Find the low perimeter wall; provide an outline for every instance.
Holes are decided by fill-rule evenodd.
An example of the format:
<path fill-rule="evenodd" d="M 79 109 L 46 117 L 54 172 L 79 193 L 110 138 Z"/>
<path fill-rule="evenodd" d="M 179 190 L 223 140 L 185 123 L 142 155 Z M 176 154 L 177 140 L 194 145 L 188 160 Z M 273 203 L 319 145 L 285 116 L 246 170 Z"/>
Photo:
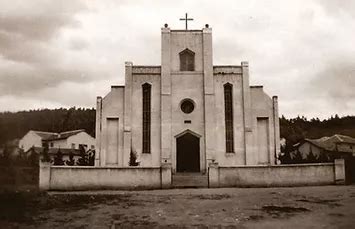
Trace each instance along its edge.
<path fill-rule="evenodd" d="M 48 164 L 41 163 L 40 168 L 40 173 L 39 186 L 41 190 L 82 190 L 105 189 L 155 189 L 164 188 L 171 185 L 165 185 L 167 184 L 171 184 L 171 170 L 169 166 L 144 168 L 142 167 L 103 167 L 81 166 L 52 166 Z"/>
<path fill-rule="evenodd" d="M 227 167 L 219 167 L 218 164 L 210 164 L 209 169 L 209 187 L 261 187 L 284 186 L 298 186 L 317 185 L 340 184 L 345 184 L 345 167 L 343 159 L 338 159 L 333 163 L 302 164 L 286 165 L 264 166 L 249 166 Z"/>
<path fill-rule="evenodd" d="M 152 167 L 148 168 L 140 167 L 103 167 L 81 166 L 52 166 L 46 163 L 40 163 L 39 186 L 41 190 L 82 190 L 105 189 L 149 189 L 172 188 L 172 168 L 170 163 L 164 164 L 160 167 Z M 335 184 L 345 184 L 345 164 L 343 159 L 336 159 L 334 163 L 305 164 L 291 165 L 256 166 L 221 167 L 216 163 L 209 164 L 208 175 L 208 186 L 212 188 L 215 187 L 257 187 L 290 186 L 322 185 Z"/>

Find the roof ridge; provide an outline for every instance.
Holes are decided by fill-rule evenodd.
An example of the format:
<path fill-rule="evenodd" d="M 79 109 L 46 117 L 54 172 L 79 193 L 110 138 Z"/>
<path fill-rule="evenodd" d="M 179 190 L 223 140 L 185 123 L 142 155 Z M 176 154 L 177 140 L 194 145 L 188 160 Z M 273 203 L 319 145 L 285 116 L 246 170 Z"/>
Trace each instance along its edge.
<path fill-rule="evenodd" d="M 53 132 L 41 131 L 33 130 L 29 130 L 31 131 L 41 133 L 55 134 L 57 134 L 59 133 Z"/>
<path fill-rule="evenodd" d="M 341 142 L 343 142 L 343 140 L 340 136 L 339 134 L 335 134 L 332 136 L 330 137 L 333 138 L 334 140 L 334 138 Z"/>
<path fill-rule="evenodd" d="M 85 129 L 76 129 L 78 130 L 73 130 L 69 131 L 61 132 L 58 134 L 63 134 L 75 132 L 81 131 L 85 131 Z"/>

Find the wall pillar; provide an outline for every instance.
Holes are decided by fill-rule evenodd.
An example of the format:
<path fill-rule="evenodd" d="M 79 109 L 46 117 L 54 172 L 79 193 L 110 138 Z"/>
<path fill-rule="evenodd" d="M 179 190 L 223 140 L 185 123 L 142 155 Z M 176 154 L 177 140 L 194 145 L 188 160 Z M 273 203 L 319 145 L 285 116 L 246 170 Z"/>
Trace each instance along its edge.
<path fill-rule="evenodd" d="M 274 124 L 273 122 L 274 132 L 274 152 L 272 156 L 272 158 L 270 158 L 271 165 L 280 164 L 282 163 L 279 161 L 280 151 L 280 127 L 279 122 L 278 103 L 278 98 L 277 96 L 273 96 L 272 101 L 273 99 L 273 118 Z"/>
<path fill-rule="evenodd" d="M 205 147 L 205 158 L 201 158 L 201 160 L 204 160 L 204 167 L 206 162 L 215 158 L 215 135 L 216 125 L 215 108 L 216 110 L 215 103 L 214 85 L 213 70 L 213 61 L 212 56 L 213 58 L 212 39 L 212 28 L 203 28 L 203 56 L 204 88 L 204 114 L 205 128 L 204 132 L 205 136 L 204 135 Z M 202 166 L 203 172 L 207 171 Z"/>
<path fill-rule="evenodd" d="M 162 189 L 166 189 L 171 188 L 172 180 L 172 167 L 171 163 L 162 163 L 161 168 L 161 187 Z"/>
<path fill-rule="evenodd" d="M 244 114 L 243 112 L 244 128 L 244 142 L 245 156 L 244 154 L 245 160 L 245 165 L 252 164 L 253 162 L 254 161 L 248 159 L 253 157 L 247 157 L 251 154 L 254 153 L 253 150 L 252 127 L 252 122 L 251 101 L 250 89 L 249 80 L 249 65 L 247 61 L 243 61 L 241 64 L 242 68 L 242 80 L 243 88 L 242 86 L 243 96 L 243 108 Z"/>
<path fill-rule="evenodd" d="M 45 191 L 50 189 L 50 174 L 51 164 L 48 162 L 44 162 L 40 161 L 39 164 L 39 188 L 41 191 Z"/>
<path fill-rule="evenodd" d="M 96 127 L 95 125 L 96 131 L 96 135 L 95 158 L 95 166 L 100 166 L 101 152 L 102 154 L 101 145 L 101 140 L 102 122 L 102 97 L 97 97 L 96 112 Z"/>
<path fill-rule="evenodd" d="M 171 32 L 169 27 L 165 27 L 161 29 L 161 91 L 161 150 L 161 154 L 162 164 L 165 161 L 171 161 L 172 155 L 172 147 L 171 126 L 172 119 L 171 108 L 171 43 L 170 45 L 171 37 Z"/>
<path fill-rule="evenodd" d="M 217 162 L 212 162 L 214 163 L 210 163 L 208 169 L 208 187 L 210 188 L 214 188 L 219 187 L 219 167 Z"/>
<path fill-rule="evenodd" d="M 124 100 L 124 130 L 123 157 L 123 166 L 128 166 L 132 143 L 131 134 L 131 117 L 132 95 L 132 83 L 133 85 L 132 73 L 133 63 L 131 62 L 125 62 L 125 79 Z"/>
<path fill-rule="evenodd" d="M 335 180 L 335 184 L 342 185 L 344 185 L 346 180 L 345 171 L 345 160 L 343 159 L 335 159 L 334 164 Z"/>

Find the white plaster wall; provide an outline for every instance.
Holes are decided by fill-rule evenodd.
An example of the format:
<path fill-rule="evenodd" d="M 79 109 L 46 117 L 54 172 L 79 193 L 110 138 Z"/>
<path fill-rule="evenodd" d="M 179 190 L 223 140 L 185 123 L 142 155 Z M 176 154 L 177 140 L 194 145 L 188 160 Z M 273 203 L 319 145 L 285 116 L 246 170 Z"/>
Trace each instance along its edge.
<path fill-rule="evenodd" d="M 240 74 L 215 74 L 214 77 L 216 109 L 215 110 L 216 114 L 216 118 L 215 149 L 216 147 L 215 156 L 216 161 L 222 166 L 241 165 L 245 164 L 244 130 L 243 108 L 242 75 Z M 226 153 L 225 132 L 225 114 L 224 91 L 224 84 L 229 83 L 233 85 L 233 113 L 234 149 L 235 153 Z M 225 72 L 225 69 L 222 70 Z"/>
<path fill-rule="evenodd" d="M 203 84 L 203 74 L 196 72 L 179 72 L 181 73 L 172 74 L 172 97 L 171 95 L 172 103 L 172 134 L 171 132 L 172 138 L 171 146 L 172 148 L 172 160 L 173 172 L 176 168 L 176 135 L 177 135 L 188 129 L 201 136 L 200 139 L 200 167 L 201 171 L 204 171 L 206 166 L 205 159 L 205 139 L 204 129 L 205 125 L 204 118 L 204 107 Z M 187 98 L 192 100 L 195 104 L 194 110 L 190 114 L 186 114 L 181 110 L 180 105 L 182 101 Z M 191 124 L 185 124 L 183 120 L 191 120 Z"/>
<path fill-rule="evenodd" d="M 60 139 L 62 140 L 50 141 L 48 142 L 49 146 L 49 148 L 68 148 L 67 139 Z M 53 146 L 50 144 L 53 143 Z"/>
<path fill-rule="evenodd" d="M 346 143 L 342 142 L 344 143 L 340 143 L 336 146 L 338 147 L 338 151 L 350 152 L 355 153 L 355 144 L 350 144 Z"/>
<path fill-rule="evenodd" d="M 118 164 L 112 166 L 129 166 L 127 165 L 123 165 L 123 126 L 124 118 L 123 120 L 124 108 L 124 87 L 113 87 L 109 93 L 102 99 L 102 112 L 101 129 L 101 133 L 95 133 L 100 135 L 101 147 L 97 150 L 99 150 L 99 159 L 102 166 L 106 165 L 106 154 L 118 154 Z M 118 152 L 107 152 L 107 148 L 108 148 L 106 144 L 107 140 L 107 118 L 119 118 L 118 140 L 119 145 Z M 96 123 L 96 125 L 100 125 L 100 123 Z"/>
<path fill-rule="evenodd" d="M 71 146 L 74 142 L 75 146 L 75 149 L 79 149 L 79 144 L 86 144 L 88 148 L 86 149 L 91 149 L 92 144 L 94 147 L 95 145 L 95 138 L 94 138 L 85 132 L 81 132 L 77 134 L 69 137 L 67 140 L 67 148 L 71 148 Z"/>
<path fill-rule="evenodd" d="M 20 138 L 19 144 L 19 148 L 22 148 L 25 152 L 29 150 L 32 146 L 39 147 L 43 146 L 42 145 L 42 138 L 35 133 L 36 132 L 30 131 L 21 139 Z"/>
<path fill-rule="evenodd" d="M 108 188 L 113 189 L 117 188 L 122 189 L 128 189 L 143 188 L 147 189 L 152 188 L 161 188 L 161 175 L 160 168 L 133 168 L 101 167 L 88 167 L 50 166 L 49 189 L 52 190 L 82 190 L 103 189 Z"/>
<path fill-rule="evenodd" d="M 141 166 L 149 167 L 150 166 L 160 166 L 161 149 L 160 148 L 160 134 L 161 130 L 160 113 L 160 75 L 156 75 L 150 74 L 144 75 L 140 74 L 138 75 L 133 75 L 132 92 L 132 113 L 131 117 L 132 137 L 132 148 L 137 152 L 138 156 L 138 160 Z M 147 83 L 151 84 L 151 153 L 142 153 L 142 138 L 143 138 L 142 134 L 143 128 L 142 129 L 143 122 L 142 118 L 143 118 L 142 111 L 143 107 L 142 100 L 143 100 L 142 93 L 142 84 Z M 127 161 L 129 160 L 127 157 Z"/>
<path fill-rule="evenodd" d="M 273 106 L 273 102 L 271 98 L 264 92 L 262 87 L 251 87 L 252 113 L 252 131 L 253 135 L 252 152 L 247 155 L 249 164 L 252 165 L 264 164 L 264 162 L 259 161 L 258 149 L 257 145 L 258 137 L 257 129 L 258 131 L 257 122 L 257 117 L 264 118 L 268 118 L 269 128 L 268 139 L 269 137 L 269 165 L 275 160 L 275 150 L 274 125 Z"/>
<path fill-rule="evenodd" d="M 182 32 L 184 31 L 174 32 L 172 29 L 171 34 L 171 47 L 170 45 L 171 51 L 171 71 L 173 72 L 180 71 L 180 64 L 179 53 L 187 48 L 194 52 L 195 54 L 195 71 L 203 71 L 203 48 L 202 31 L 196 32 Z"/>
<path fill-rule="evenodd" d="M 219 167 L 219 187 L 252 187 L 283 186 L 293 186 L 316 185 L 325 185 L 334 184 L 335 182 L 334 163 L 324 163 L 322 164 L 292 165 L 266 166 L 254 166 L 232 167 Z"/>
<path fill-rule="evenodd" d="M 320 155 L 320 149 L 317 147 L 313 145 L 308 142 L 304 142 L 300 147 L 299 145 L 299 150 L 301 154 L 303 159 L 306 159 L 310 152 L 311 149 L 313 154 L 313 155 L 317 157 Z"/>

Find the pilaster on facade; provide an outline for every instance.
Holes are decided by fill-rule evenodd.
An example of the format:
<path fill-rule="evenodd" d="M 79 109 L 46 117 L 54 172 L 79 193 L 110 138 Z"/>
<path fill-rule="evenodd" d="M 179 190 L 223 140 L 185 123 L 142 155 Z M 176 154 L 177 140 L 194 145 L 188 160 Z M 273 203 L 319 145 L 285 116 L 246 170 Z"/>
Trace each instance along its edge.
<path fill-rule="evenodd" d="M 101 143 L 102 125 L 102 97 L 98 96 L 97 98 L 96 105 L 96 123 L 95 127 L 96 139 L 96 143 L 95 150 L 96 148 L 95 161 L 95 166 L 100 166 L 100 159 L 102 156 Z"/>
<path fill-rule="evenodd" d="M 280 164 L 279 158 L 280 152 L 280 128 L 279 119 L 278 102 L 278 98 L 277 96 L 273 96 L 272 98 L 273 102 L 273 116 L 274 124 L 273 122 L 274 132 L 274 143 L 275 149 L 274 154 L 270 161 L 271 161 L 272 164 Z M 272 160 L 273 159 L 275 160 Z"/>
<path fill-rule="evenodd" d="M 245 165 L 249 164 L 248 161 L 248 155 L 252 154 L 253 145 L 252 126 L 252 121 L 251 100 L 250 88 L 249 77 L 249 64 L 247 61 L 243 61 L 242 63 L 241 61 L 242 73 L 242 80 L 243 88 L 242 86 L 243 94 L 243 105 L 244 111 L 243 115 L 244 125 L 244 138 L 245 158 Z"/>
<path fill-rule="evenodd" d="M 171 46 L 171 33 L 170 28 L 166 27 L 162 28 L 162 32 L 161 37 L 162 35 L 161 64 L 161 112 L 161 157 L 162 161 L 171 161 L 171 151 L 172 153 L 171 144 L 172 139 L 171 134 L 171 123 L 172 119 L 171 108 Z"/>
<path fill-rule="evenodd" d="M 131 62 L 125 62 L 125 79 L 124 100 L 124 141 L 123 145 L 124 151 L 124 162 L 123 160 L 124 165 L 128 165 L 128 162 L 131 149 L 132 142 L 131 135 L 131 119 L 132 113 L 131 115 L 132 97 L 132 88 L 133 80 L 132 73 L 133 63 Z"/>
<path fill-rule="evenodd" d="M 203 87 L 204 95 L 204 112 L 205 126 L 204 130 L 205 134 L 205 149 L 206 159 L 209 161 L 214 158 L 215 148 L 215 143 L 214 145 L 215 138 L 215 134 L 216 124 L 215 119 L 216 119 L 214 110 L 215 110 L 214 84 L 213 71 L 212 34 L 212 28 L 204 28 L 202 36 L 203 36 L 203 55 L 204 89 Z"/>

